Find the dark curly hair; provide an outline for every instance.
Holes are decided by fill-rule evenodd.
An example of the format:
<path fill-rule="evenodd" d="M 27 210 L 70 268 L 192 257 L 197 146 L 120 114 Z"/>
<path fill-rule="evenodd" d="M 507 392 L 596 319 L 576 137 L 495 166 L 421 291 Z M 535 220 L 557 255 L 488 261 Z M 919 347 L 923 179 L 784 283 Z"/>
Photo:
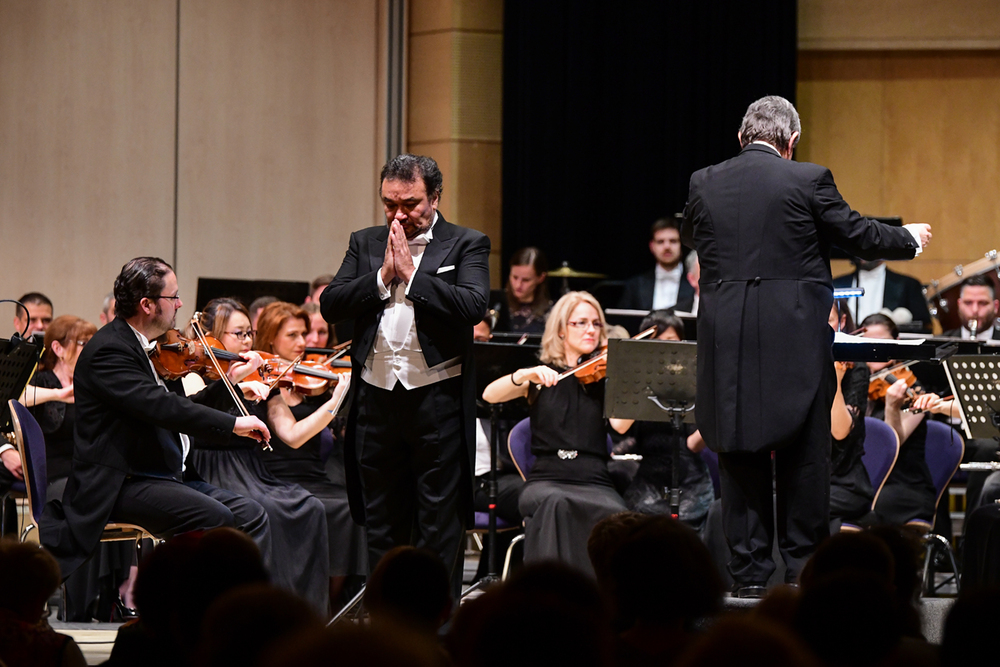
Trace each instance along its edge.
<path fill-rule="evenodd" d="M 164 277 L 173 270 L 170 264 L 157 257 L 139 257 L 131 260 L 123 266 L 114 283 L 114 295 L 116 302 L 116 315 L 125 319 L 132 317 L 138 312 L 138 304 L 143 297 L 149 297 L 159 295 L 164 285 Z"/>
<path fill-rule="evenodd" d="M 380 179 L 380 184 L 386 180 L 397 180 L 409 183 L 415 182 L 419 177 L 423 180 L 428 198 L 439 197 L 443 190 L 443 176 L 435 160 L 431 157 L 408 154 L 401 154 L 389 161 L 382 169 Z"/>

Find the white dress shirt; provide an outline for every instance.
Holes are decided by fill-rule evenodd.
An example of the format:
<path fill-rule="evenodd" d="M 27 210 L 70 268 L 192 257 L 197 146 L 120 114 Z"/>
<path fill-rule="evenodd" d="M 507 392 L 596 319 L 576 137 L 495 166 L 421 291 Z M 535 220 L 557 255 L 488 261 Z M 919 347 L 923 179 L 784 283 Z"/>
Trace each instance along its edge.
<path fill-rule="evenodd" d="M 684 276 L 683 264 L 679 262 L 673 269 L 668 270 L 657 264 L 654 271 L 655 280 L 652 306 L 652 310 L 668 308 L 677 304 L 680 282 Z"/>
<path fill-rule="evenodd" d="M 881 264 L 873 270 L 859 270 L 854 279 L 854 287 L 865 288 L 864 296 L 854 298 L 853 317 L 860 327 L 860 322 L 869 315 L 880 311 L 883 306 L 886 269 L 885 264 Z"/>
<path fill-rule="evenodd" d="M 438 218 L 436 211 L 431 226 L 426 232 L 407 241 L 415 267 L 410 282 L 404 285 L 397 277 L 388 287 L 383 283 L 380 270 L 375 272 L 380 297 L 387 302 L 373 346 L 362 370 L 361 377 L 367 383 L 386 390 L 393 390 L 398 380 L 408 390 L 429 385 L 447 379 L 460 376 L 462 369 L 460 357 L 456 357 L 429 368 L 420 347 L 415 324 L 413 301 L 408 300 L 408 292 L 414 276 L 421 263 L 425 248 L 433 239 L 433 230 Z"/>
<path fill-rule="evenodd" d="M 164 388 L 165 391 L 169 391 L 163 380 L 157 372 L 151 360 L 148 356 L 156 347 L 155 342 L 150 342 L 144 335 L 129 324 L 130 327 L 138 339 L 143 349 L 147 354 L 147 359 L 157 384 Z M 191 447 L 189 437 L 183 433 L 179 433 L 182 452 L 182 473 L 186 468 L 186 459 Z"/>

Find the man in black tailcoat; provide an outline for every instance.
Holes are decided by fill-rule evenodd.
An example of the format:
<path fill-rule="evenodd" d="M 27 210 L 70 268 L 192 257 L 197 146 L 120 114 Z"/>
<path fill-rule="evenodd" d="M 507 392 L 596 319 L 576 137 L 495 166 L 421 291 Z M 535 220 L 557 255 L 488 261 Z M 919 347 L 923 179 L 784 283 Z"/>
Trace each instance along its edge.
<path fill-rule="evenodd" d="M 684 231 L 685 242 L 696 247 L 701 265 L 698 346 L 697 424 L 708 446 L 719 454 L 724 532 L 732 554 L 728 565 L 740 596 L 760 596 L 775 567 L 773 559 L 772 451 L 775 466 L 779 546 L 787 568 L 787 579 L 793 581 L 828 530 L 830 467 L 830 413 L 836 383 L 832 354 L 832 330 L 827 323 L 833 302 L 829 252 L 834 244 L 862 258 L 911 259 L 930 238 L 929 225 L 891 227 L 860 216 L 843 201 L 827 168 L 791 160 L 801 130 L 798 115 L 791 103 L 781 97 L 765 97 L 749 106 L 738 135 L 742 150 L 736 157 L 692 174 Z"/>
<path fill-rule="evenodd" d="M 266 425 L 255 417 L 236 417 L 202 405 L 168 390 L 155 372 L 148 355 L 156 344 L 150 342 L 174 327 L 176 312 L 182 305 L 173 268 L 159 258 L 143 257 L 128 261 L 115 281 L 117 318 L 102 328 L 88 341 L 77 362 L 74 378 L 76 424 L 72 470 L 62 499 L 49 499 L 40 526 L 41 541 L 58 559 L 65 579 L 96 549 L 103 528 L 109 521 L 138 524 L 160 538 L 223 526 L 238 527 L 253 537 L 267 563 L 270 552 L 270 536 L 266 513 L 257 502 L 207 484 L 182 465 L 188 448 L 187 434 L 222 443 L 228 441 L 231 433 L 244 436 L 269 437 Z"/>
<path fill-rule="evenodd" d="M 475 380 L 472 364 L 472 329 L 485 315 L 489 292 L 489 239 L 481 233 L 448 223 L 438 211 L 443 179 L 437 164 L 429 157 L 400 155 L 382 167 L 380 193 L 386 216 L 386 225 L 353 232 L 344 262 L 320 299 L 323 316 L 332 323 L 354 318 L 352 397 L 345 446 L 348 492 L 354 519 L 366 526 L 370 568 L 392 547 L 410 543 L 438 554 L 460 585 L 465 524 L 472 511 L 472 474 L 475 451 Z"/>

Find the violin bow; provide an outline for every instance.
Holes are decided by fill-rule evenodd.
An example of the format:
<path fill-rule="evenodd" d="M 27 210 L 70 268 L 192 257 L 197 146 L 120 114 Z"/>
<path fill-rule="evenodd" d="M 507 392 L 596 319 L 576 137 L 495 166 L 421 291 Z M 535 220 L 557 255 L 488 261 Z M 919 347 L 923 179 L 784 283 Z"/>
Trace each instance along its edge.
<path fill-rule="evenodd" d="M 230 394 L 242 416 L 246 417 L 250 416 L 249 412 L 238 395 L 231 381 L 221 367 L 221 365 L 215 355 L 212 347 L 208 344 L 200 323 L 201 312 L 197 312 L 192 316 L 191 325 L 210 360 Z M 262 437 L 261 441 L 264 451 L 273 451 L 269 441 L 264 435 L 258 431 Z"/>

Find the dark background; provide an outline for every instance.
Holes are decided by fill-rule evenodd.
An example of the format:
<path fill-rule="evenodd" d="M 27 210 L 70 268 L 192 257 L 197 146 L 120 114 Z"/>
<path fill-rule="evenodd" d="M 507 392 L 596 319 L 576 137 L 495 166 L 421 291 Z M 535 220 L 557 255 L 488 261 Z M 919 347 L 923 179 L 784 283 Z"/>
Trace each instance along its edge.
<path fill-rule="evenodd" d="M 505 3 L 503 119 L 503 283 L 509 258 L 518 248 L 536 244 L 547 254 L 551 269 L 568 260 L 575 269 L 600 272 L 618 280 L 653 267 L 647 245 L 649 224 L 683 210 L 691 172 L 738 154 L 737 130 L 749 102 L 773 93 L 795 101 L 796 69 L 796 0 L 780 0 L 756 4 L 678 0 L 509 0 Z"/>

